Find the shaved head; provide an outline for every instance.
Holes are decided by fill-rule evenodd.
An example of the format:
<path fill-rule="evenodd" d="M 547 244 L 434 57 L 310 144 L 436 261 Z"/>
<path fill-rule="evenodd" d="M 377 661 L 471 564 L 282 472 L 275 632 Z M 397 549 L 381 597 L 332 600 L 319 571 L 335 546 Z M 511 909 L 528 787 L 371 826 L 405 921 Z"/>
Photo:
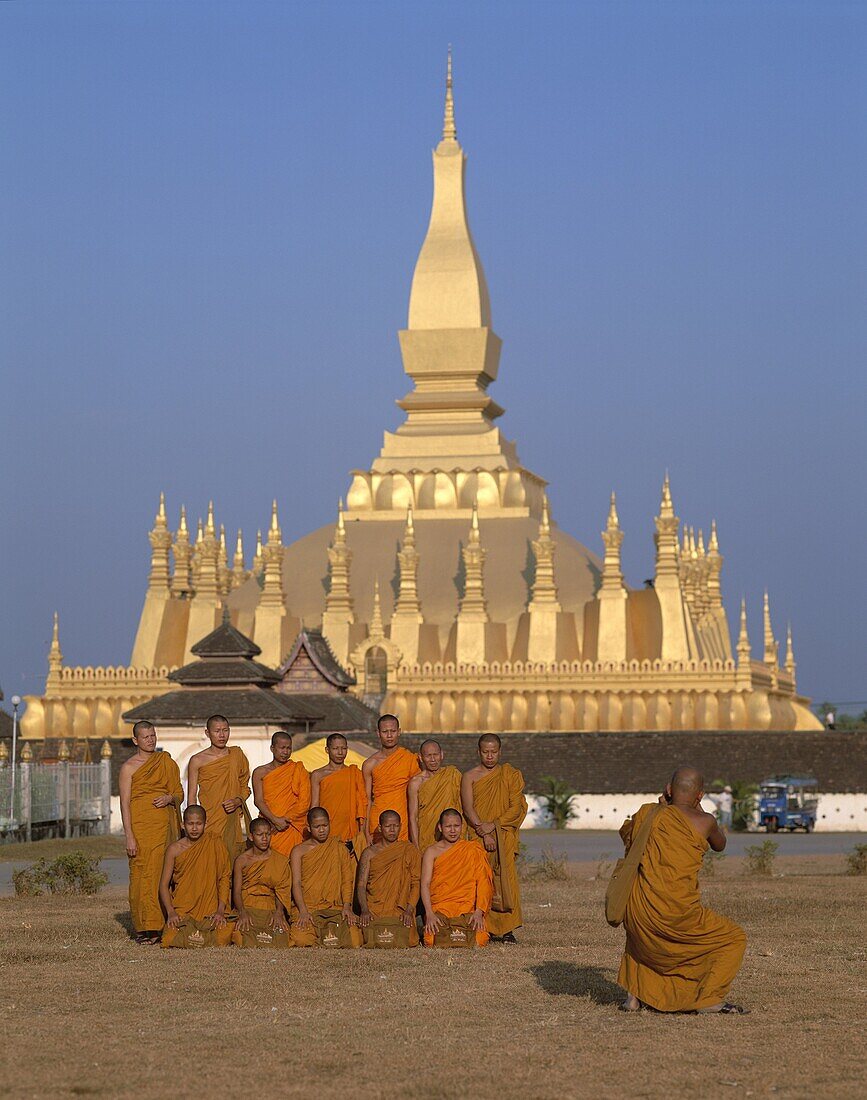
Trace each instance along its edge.
<path fill-rule="evenodd" d="M 455 817 L 461 820 L 463 820 L 462 814 L 457 809 L 451 808 L 443 810 L 439 818 L 439 823 L 441 826 L 446 818 Z"/>
<path fill-rule="evenodd" d="M 419 749 L 419 753 L 423 752 L 427 746 L 434 746 L 441 750 L 441 746 L 439 742 L 434 739 L 430 738 L 424 741 L 421 745 Z"/>
<path fill-rule="evenodd" d="M 183 820 L 186 821 L 190 817 L 199 817 L 205 821 L 207 816 L 204 807 L 197 804 L 193 804 L 186 807 L 183 813 Z"/>
<path fill-rule="evenodd" d="M 330 821 L 330 817 L 327 810 L 322 807 L 315 807 L 308 810 L 306 817 L 308 825 L 312 825 L 314 820 L 321 818 Z"/>
<path fill-rule="evenodd" d="M 282 730 L 278 730 L 271 736 L 271 745 L 272 747 L 279 741 L 283 740 L 288 741 L 291 745 L 292 741 L 292 736 L 289 732 Z"/>
<path fill-rule="evenodd" d="M 674 799 L 678 797 L 692 800 L 704 790 L 704 778 L 698 770 L 689 766 L 684 766 L 676 769 L 671 778 L 670 783 L 671 794 Z"/>
<path fill-rule="evenodd" d="M 396 820 L 399 825 L 401 820 L 400 815 L 397 811 L 391 810 L 384 810 L 379 816 L 380 826 L 389 820 Z"/>

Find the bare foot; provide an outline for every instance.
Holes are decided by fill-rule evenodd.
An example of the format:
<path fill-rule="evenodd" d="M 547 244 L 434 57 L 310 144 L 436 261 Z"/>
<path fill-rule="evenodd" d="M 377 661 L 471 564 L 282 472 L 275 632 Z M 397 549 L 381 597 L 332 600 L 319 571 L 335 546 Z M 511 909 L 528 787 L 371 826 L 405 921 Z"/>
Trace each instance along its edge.
<path fill-rule="evenodd" d="M 642 1006 L 641 1001 L 632 994 L 628 994 L 626 999 L 620 1006 L 620 1010 L 627 1012 L 635 1012 L 640 1010 Z"/>

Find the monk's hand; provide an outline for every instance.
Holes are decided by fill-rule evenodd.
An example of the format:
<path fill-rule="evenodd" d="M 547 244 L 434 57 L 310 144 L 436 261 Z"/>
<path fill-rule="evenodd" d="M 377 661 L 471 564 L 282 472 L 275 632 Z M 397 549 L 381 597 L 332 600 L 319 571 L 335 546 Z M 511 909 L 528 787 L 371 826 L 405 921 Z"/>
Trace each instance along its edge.
<path fill-rule="evenodd" d="M 163 808 L 174 803 L 174 797 L 170 794 L 163 794 L 153 800 L 153 806 L 157 808 Z"/>
<path fill-rule="evenodd" d="M 477 932 L 485 930 L 485 920 L 483 910 L 477 909 L 470 915 L 469 922 L 472 929 Z"/>
<path fill-rule="evenodd" d="M 401 915 L 401 919 L 404 926 L 410 928 L 414 922 L 415 915 L 414 910 L 411 906 L 407 906 L 403 911 Z"/>
<path fill-rule="evenodd" d="M 238 915 L 237 928 L 241 932 L 249 930 L 251 926 L 251 919 L 246 910 L 239 910 Z"/>
<path fill-rule="evenodd" d="M 276 816 L 270 819 L 273 828 L 280 832 L 284 831 L 288 828 L 290 823 L 287 818 L 278 816 Z"/>
<path fill-rule="evenodd" d="M 126 851 L 129 858 L 135 858 L 138 853 L 138 847 L 135 838 L 131 833 L 126 836 Z"/>
<path fill-rule="evenodd" d="M 312 919 L 309 913 L 309 911 L 305 910 L 303 912 L 299 910 L 299 915 L 296 923 L 300 929 L 305 929 L 308 927 L 312 927 Z"/>
<path fill-rule="evenodd" d="M 269 927 L 274 931 L 279 933 L 283 932 L 286 924 L 287 923 L 282 912 L 276 910 L 269 919 Z"/>
<path fill-rule="evenodd" d="M 426 912 L 425 927 L 425 933 L 432 936 L 436 934 L 442 926 L 442 921 L 436 913 Z"/>
<path fill-rule="evenodd" d="M 369 910 L 363 909 L 357 919 L 359 927 L 366 929 L 369 925 L 372 916 Z"/>
<path fill-rule="evenodd" d="M 664 793 L 658 797 L 658 803 L 661 805 L 667 805 L 667 799 Z"/>
<path fill-rule="evenodd" d="M 495 852 L 497 848 L 496 836 L 492 833 L 483 835 L 483 845 L 486 851 L 491 852 Z"/>
<path fill-rule="evenodd" d="M 225 813 L 229 814 L 235 812 L 242 804 L 242 799 L 235 797 L 222 801 L 222 807 Z"/>
<path fill-rule="evenodd" d="M 177 929 L 182 924 L 182 917 L 173 909 L 169 911 L 167 918 L 167 926 L 172 929 Z"/>

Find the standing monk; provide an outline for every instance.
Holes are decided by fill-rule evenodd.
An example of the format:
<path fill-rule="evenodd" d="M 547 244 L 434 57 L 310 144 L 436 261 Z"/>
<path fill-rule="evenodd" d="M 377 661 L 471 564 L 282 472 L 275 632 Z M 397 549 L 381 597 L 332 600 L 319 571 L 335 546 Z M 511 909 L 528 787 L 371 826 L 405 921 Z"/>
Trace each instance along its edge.
<path fill-rule="evenodd" d="M 489 940 L 487 923 L 493 892 L 493 877 L 488 861 L 479 845 L 461 838 L 465 824 L 459 810 L 453 808 L 442 811 L 439 823 L 441 839 L 427 848 L 422 859 L 421 896 L 425 912 L 424 946 L 472 946 L 467 937 L 474 934 L 475 946 L 485 946 Z M 438 945 L 435 938 L 446 927 L 450 929 L 446 942 Z"/>
<path fill-rule="evenodd" d="M 654 817 L 625 913 L 626 945 L 617 980 L 629 995 L 622 1009 L 635 1012 L 645 1004 L 661 1012 L 742 1013 L 746 1010 L 726 1000 L 727 992 L 740 967 L 746 944 L 746 935 L 739 926 L 701 905 L 697 876 L 708 846 L 718 852 L 724 849 L 727 841 L 714 816 L 701 810 L 704 780 L 694 768 L 677 768 L 659 801 L 665 806 Z M 627 850 L 653 805 L 645 805 L 619 830 Z"/>
<path fill-rule="evenodd" d="M 271 738 L 272 763 L 255 768 L 251 777 L 254 802 L 260 813 L 272 826 L 271 848 L 288 858 L 293 847 L 304 839 L 307 812 L 310 808 L 311 794 L 310 776 L 302 763 L 291 761 L 292 737 L 287 731 L 276 731 Z"/>
<path fill-rule="evenodd" d="M 419 773 L 420 769 L 416 755 L 399 745 L 400 727 L 397 717 L 386 713 L 378 718 L 377 727 L 381 748 L 364 762 L 362 769 L 367 797 L 370 807 L 366 832 L 368 844 L 380 839 L 378 828 L 379 816 L 385 809 L 395 810 L 401 818 L 400 840 L 408 839 L 408 814 L 407 787 L 411 778 Z"/>
<path fill-rule="evenodd" d="M 297 910 L 297 917 L 292 926 L 292 941 L 296 946 L 305 947 L 318 946 L 361 947 L 361 936 L 352 907 L 354 888 L 355 864 L 342 841 L 330 835 L 330 823 L 327 811 L 319 807 L 309 810 L 308 817 L 309 839 L 294 848 L 291 855 L 292 894 Z"/>
<path fill-rule="evenodd" d="M 188 777 L 188 805 L 199 803 L 205 808 L 207 815 L 207 830 L 216 834 L 224 843 L 232 861 L 244 850 L 245 844 L 242 828 L 242 818 L 249 824 L 246 802 L 250 795 L 249 781 L 250 771 L 246 756 L 238 746 L 227 747 L 230 731 L 228 720 L 222 715 L 213 715 L 206 722 L 206 733 L 210 742 L 209 747 L 193 755 L 189 762 Z"/>
<path fill-rule="evenodd" d="M 440 815 L 444 809 L 461 806 L 461 773 L 453 765 L 443 766 L 443 750 L 436 740 L 428 739 L 421 746 L 419 752 L 423 767 L 421 772 L 410 780 L 408 789 L 409 837 L 422 853 L 439 838 L 436 834 Z"/>
<path fill-rule="evenodd" d="M 496 734 L 484 734 L 479 738 L 478 747 L 480 764 L 464 774 L 462 781 L 462 799 L 464 815 L 476 835 L 477 842 L 484 845 L 494 877 L 494 895 L 488 920 L 488 927 L 492 939 L 515 945 L 514 930 L 522 925 L 520 891 L 516 865 L 520 827 L 527 813 L 527 803 L 523 793 L 524 781 L 521 772 L 508 764 L 500 764 L 501 740 Z"/>
<path fill-rule="evenodd" d="M 225 845 L 214 834 L 205 834 L 206 814 L 200 805 L 187 806 L 183 816 L 184 836 L 169 846 L 166 852 L 160 885 L 160 896 L 168 916 L 162 936 L 162 947 L 183 947 L 228 946 L 231 941 L 231 926 L 227 923 L 226 914 L 230 907 L 230 887 L 231 867 Z"/>
<path fill-rule="evenodd" d="M 129 862 L 129 902 L 132 921 L 138 943 L 158 943 L 165 918 L 160 902 L 159 889 L 165 849 L 180 835 L 180 810 L 183 794 L 178 766 L 166 752 L 156 750 L 157 735 L 154 725 L 141 720 L 133 726 L 132 739 L 137 751 L 121 766 L 119 777 L 120 805 Z"/>
<path fill-rule="evenodd" d="M 344 735 L 332 732 L 325 741 L 329 763 L 311 773 L 311 808 L 322 806 L 328 812 L 331 823 L 331 835 L 338 837 L 358 856 L 366 844 L 365 830 L 367 815 L 367 796 L 361 771 L 356 764 L 346 765 L 345 760 L 348 750 L 348 742 Z"/>
<path fill-rule="evenodd" d="M 421 858 L 416 845 L 398 839 L 401 823 L 399 815 L 395 811 L 387 810 L 380 815 L 379 828 L 382 840 L 363 852 L 359 861 L 356 887 L 360 914 L 359 923 L 364 933 L 366 947 L 417 946 L 419 941 L 415 918 L 416 908 L 419 898 Z M 398 938 L 401 925 L 406 931 Z"/>

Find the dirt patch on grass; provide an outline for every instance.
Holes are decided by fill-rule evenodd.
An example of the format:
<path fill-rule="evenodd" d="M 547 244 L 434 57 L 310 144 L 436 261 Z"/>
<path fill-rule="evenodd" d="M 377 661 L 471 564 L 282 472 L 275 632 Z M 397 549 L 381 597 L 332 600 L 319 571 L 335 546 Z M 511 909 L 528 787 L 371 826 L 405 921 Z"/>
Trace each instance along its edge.
<path fill-rule="evenodd" d="M 594 865 L 572 865 L 570 880 L 525 883 L 525 926 L 519 948 L 493 947 L 477 952 L 168 951 L 134 946 L 125 928 L 125 892 L 115 887 L 94 898 L 5 900 L 0 1001 L 0 1095 L 117 1097 L 229 1092 L 431 1100 L 458 1098 L 668 1097 L 687 1094 L 809 1098 L 853 1096 L 859 1091 L 867 1045 L 861 1023 L 867 984 L 867 953 L 864 946 L 864 882 L 841 874 L 797 874 L 760 880 L 737 876 L 733 866 L 704 886 L 705 902 L 743 924 L 749 936 L 748 956 L 732 994 L 753 1010 L 749 1017 L 701 1017 L 619 1013 L 616 974 L 624 934 L 608 928 L 602 916 L 603 880 L 593 880 Z"/>

